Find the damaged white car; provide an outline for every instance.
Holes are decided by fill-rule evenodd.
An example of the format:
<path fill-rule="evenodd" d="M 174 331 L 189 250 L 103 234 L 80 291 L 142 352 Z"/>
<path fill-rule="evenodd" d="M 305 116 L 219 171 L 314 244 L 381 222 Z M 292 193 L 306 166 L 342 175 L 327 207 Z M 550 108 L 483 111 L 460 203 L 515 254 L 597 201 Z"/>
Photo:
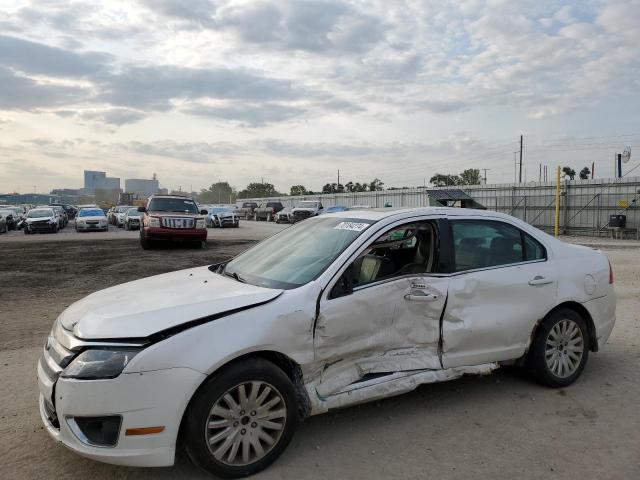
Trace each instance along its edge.
<path fill-rule="evenodd" d="M 101 461 L 122 465 L 165 466 L 173 464 L 177 444 L 182 442 L 193 462 L 221 477 L 240 477 L 263 470 L 283 452 L 302 418 L 332 409 L 406 392 L 421 384 L 450 380 L 466 374 L 485 374 L 505 363 L 521 364 L 541 383 L 553 387 L 568 386 L 580 376 L 590 353 L 605 345 L 615 323 L 613 276 L 607 258 L 597 250 L 565 244 L 512 217 L 492 212 L 439 208 L 420 209 L 351 211 L 323 215 L 295 225 L 262 242 L 227 263 L 164 274 L 99 291 L 73 304 L 57 318 L 38 365 L 41 416 L 50 434 L 76 453 Z"/>

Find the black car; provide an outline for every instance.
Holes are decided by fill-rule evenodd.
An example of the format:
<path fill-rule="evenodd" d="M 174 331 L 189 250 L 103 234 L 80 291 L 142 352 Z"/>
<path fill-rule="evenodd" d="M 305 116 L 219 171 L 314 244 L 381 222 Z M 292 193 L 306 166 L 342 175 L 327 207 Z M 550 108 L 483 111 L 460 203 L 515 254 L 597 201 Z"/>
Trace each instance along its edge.
<path fill-rule="evenodd" d="M 52 203 L 54 204 L 50 204 L 50 206 L 57 206 L 62 207 L 66 214 L 67 214 L 68 220 L 74 219 L 77 214 L 77 209 L 71 205 L 67 204 L 57 203 Z"/>

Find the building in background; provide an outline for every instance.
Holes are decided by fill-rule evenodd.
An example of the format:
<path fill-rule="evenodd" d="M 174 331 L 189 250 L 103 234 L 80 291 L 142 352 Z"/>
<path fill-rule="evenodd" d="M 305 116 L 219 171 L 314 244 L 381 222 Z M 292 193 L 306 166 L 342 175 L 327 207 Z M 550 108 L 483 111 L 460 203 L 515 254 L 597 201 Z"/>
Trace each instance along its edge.
<path fill-rule="evenodd" d="M 107 177 L 106 172 L 98 171 L 90 171 L 84 170 L 84 193 L 89 194 L 95 194 L 96 190 L 115 191 L 120 192 L 120 178 L 114 177 Z"/>
<path fill-rule="evenodd" d="M 155 174 L 154 174 L 152 179 L 125 179 L 125 192 L 134 194 L 138 199 L 145 199 L 151 196 L 159 193 L 159 183 Z"/>
<path fill-rule="evenodd" d="M 59 203 L 61 200 L 60 196 L 55 194 L 37 194 L 33 193 L 25 194 L 0 194 L 0 205 L 18 205 L 22 204 L 41 205 L 45 205 L 53 203 Z"/>

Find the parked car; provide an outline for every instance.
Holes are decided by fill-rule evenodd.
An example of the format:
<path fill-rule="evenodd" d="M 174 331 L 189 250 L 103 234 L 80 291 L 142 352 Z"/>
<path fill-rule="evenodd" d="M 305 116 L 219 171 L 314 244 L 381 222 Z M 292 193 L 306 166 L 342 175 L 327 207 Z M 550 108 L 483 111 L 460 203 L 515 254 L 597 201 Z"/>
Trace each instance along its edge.
<path fill-rule="evenodd" d="M 57 203 L 53 203 L 49 205 L 52 206 L 57 206 L 62 207 L 65 212 L 67 216 L 67 222 L 70 220 L 74 219 L 77 213 L 77 209 L 71 205 L 67 204 Z"/>
<path fill-rule="evenodd" d="M 308 218 L 319 215 L 323 210 L 323 204 L 319 201 L 301 201 L 292 211 L 292 217 L 294 222 L 296 222 Z"/>
<path fill-rule="evenodd" d="M 11 220 L 11 224 L 10 229 L 14 230 L 19 229 L 18 226 L 23 219 L 25 218 L 26 214 L 23 207 L 12 205 L 2 205 L 0 208 L 4 210 L 12 211 Z"/>
<path fill-rule="evenodd" d="M 195 242 L 200 246 L 204 246 L 207 238 L 207 230 L 203 211 L 199 210 L 195 200 L 186 197 L 169 195 L 163 196 L 157 195 L 149 198 L 148 202 L 146 207 L 139 207 L 140 211 L 144 213 L 142 220 L 142 226 L 140 230 L 140 243 L 143 249 L 149 249 L 156 241 Z"/>
<path fill-rule="evenodd" d="M 8 210 L 0 208 L 0 233 L 7 233 L 10 225 L 13 220 L 13 211 Z"/>
<path fill-rule="evenodd" d="M 108 231 L 108 221 L 104 211 L 99 208 L 86 208 L 79 211 L 75 221 L 75 228 L 76 232 L 87 231 Z"/>
<path fill-rule="evenodd" d="M 59 229 L 59 214 L 49 207 L 39 207 L 30 210 L 27 214 L 23 230 L 25 234 L 40 233 L 57 233 Z"/>
<path fill-rule="evenodd" d="M 48 432 L 71 450 L 96 460 L 123 465 L 164 466 L 174 463 L 176 445 L 181 443 L 194 463 L 220 477 L 242 477 L 266 468 L 283 452 L 302 418 L 337 408 L 407 392 L 422 384 L 451 380 L 467 374 L 488 374 L 503 363 L 522 365 L 543 385 L 566 388 L 581 375 L 590 353 L 604 347 L 614 326 L 616 301 L 611 266 L 602 251 L 564 243 L 515 218 L 500 213 L 467 209 L 418 208 L 353 211 L 321 215 L 283 230 L 226 263 L 177 271 L 111 287 L 72 304 L 55 321 L 38 366 L 40 414 Z"/>
<path fill-rule="evenodd" d="M 36 208 L 49 208 L 53 210 L 56 215 L 57 220 L 59 229 L 63 229 L 67 223 L 67 217 L 63 208 L 59 206 L 49 205 L 41 205 Z"/>
<path fill-rule="evenodd" d="M 265 221 L 270 222 L 275 219 L 275 215 L 284 208 L 281 202 L 277 201 L 261 202 L 254 210 L 254 221 L 263 220 L 267 220 Z"/>
<path fill-rule="evenodd" d="M 243 202 L 240 207 L 235 210 L 236 215 L 241 218 L 244 218 L 245 220 L 249 220 L 254 218 L 254 212 L 255 208 L 259 205 L 255 202 Z"/>
<path fill-rule="evenodd" d="M 277 213 L 276 212 L 275 218 L 275 222 L 278 223 L 292 223 L 292 208 L 290 207 L 285 207 Z"/>
<path fill-rule="evenodd" d="M 206 226 L 212 228 L 221 228 L 228 227 L 239 228 L 239 216 L 236 215 L 232 206 L 213 206 L 208 208 L 208 212 L 206 218 Z"/>
<path fill-rule="evenodd" d="M 114 216 L 115 222 L 114 220 L 114 225 L 118 227 L 124 227 L 124 223 L 126 214 L 129 209 L 133 208 L 132 206 L 126 205 L 120 205 L 116 207 L 115 206 Z"/>
<path fill-rule="evenodd" d="M 328 207 L 322 211 L 324 212 L 322 213 L 329 213 L 344 212 L 350 210 L 348 207 L 341 205 L 336 205 Z"/>
<path fill-rule="evenodd" d="M 124 221 L 123 222 L 125 230 L 139 229 L 141 225 L 141 221 L 143 214 L 139 211 L 138 207 L 130 207 L 125 213 Z"/>

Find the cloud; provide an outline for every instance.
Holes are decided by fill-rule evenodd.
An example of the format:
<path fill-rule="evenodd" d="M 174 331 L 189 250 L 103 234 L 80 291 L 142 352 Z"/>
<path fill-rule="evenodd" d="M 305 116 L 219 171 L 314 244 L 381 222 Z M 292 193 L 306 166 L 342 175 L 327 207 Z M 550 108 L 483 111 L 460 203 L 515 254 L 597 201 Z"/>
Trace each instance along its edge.
<path fill-rule="evenodd" d="M 304 108 L 279 104 L 270 103 L 260 104 L 248 104 L 244 103 L 237 105 L 232 103 L 224 106 L 197 105 L 181 110 L 184 112 L 192 115 L 215 118 L 237 122 L 243 126 L 252 127 L 262 126 L 276 122 L 281 122 L 302 116 L 306 111 Z"/>
<path fill-rule="evenodd" d="M 109 109 L 101 110 L 83 111 L 78 116 L 82 119 L 112 125 L 119 126 L 127 124 L 135 123 L 146 117 L 145 113 L 141 111 L 123 108 L 111 108 Z M 55 112 L 59 115 L 60 115 L 60 112 Z"/>
<path fill-rule="evenodd" d="M 0 35 L 0 64 L 28 74 L 68 77 L 80 77 L 96 73 L 104 68 L 106 63 L 110 60 L 112 56 L 102 53 L 93 53 L 78 54 L 60 48 L 5 35 Z"/>

